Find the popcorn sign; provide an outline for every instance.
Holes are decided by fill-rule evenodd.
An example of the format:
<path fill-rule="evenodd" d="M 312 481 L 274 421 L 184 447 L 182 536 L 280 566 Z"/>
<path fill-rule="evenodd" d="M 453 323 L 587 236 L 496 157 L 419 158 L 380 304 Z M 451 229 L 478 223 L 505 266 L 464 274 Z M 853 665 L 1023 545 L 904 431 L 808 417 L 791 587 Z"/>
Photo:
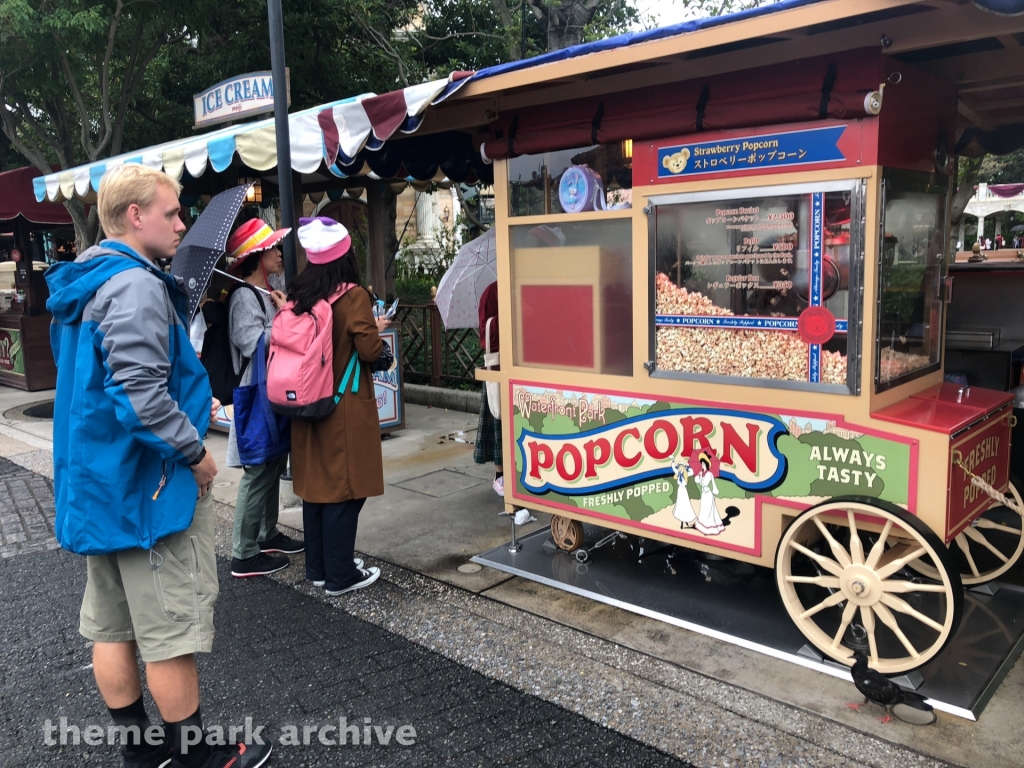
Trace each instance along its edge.
<path fill-rule="evenodd" d="M 555 386 L 512 381 L 508 420 L 514 452 L 515 483 L 506 482 L 506 497 L 528 506 L 533 502 L 582 517 L 760 557 L 762 505 L 768 500 L 783 501 L 788 508 L 805 508 L 831 497 L 849 494 L 879 498 L 912 509 L 917 483 L 916 441 L 846 422 L 842 415 L 788 410 L 767 412 L 724 403 L 646 396 L 638 393 L 565 389 Z"/>
<path fill-rule="evenodd" d="M 778 436 L 785 433 L 785 426 L 778 420 L 767 416 L 740 411 L 685 407 L 658 411 L 573 435 L 549 435 L 523 429 L 519 442 L 524 462 L 520 478 L 523 489 L 536 495 L 552 491 L 569 495 L 590 494 L 673 474 L 672 465 L 696 451 L 709 450 L 720 459 L 720 476 L 736 483 L 740 488 L 753 491 L 770 489 L 779 483 L 786 470 L 786 459 L 776 446 Z"/>

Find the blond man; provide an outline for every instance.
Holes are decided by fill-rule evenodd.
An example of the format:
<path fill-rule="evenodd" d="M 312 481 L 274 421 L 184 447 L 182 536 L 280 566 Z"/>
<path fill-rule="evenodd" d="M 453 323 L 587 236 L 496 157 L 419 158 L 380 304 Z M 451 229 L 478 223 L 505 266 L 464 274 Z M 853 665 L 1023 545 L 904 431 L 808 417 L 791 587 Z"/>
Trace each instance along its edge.
<path fill-rule="evenodd" d="M 252 768 L 265 762 L 270 747 L 207 745 L 201 723 L 195 654 L 212 650 L 214 605 L 218 592 L 213 533 L 214 519 L 210 489 L 218 468 L 203 444 L 214 404 L 208 379 L 188 340 L 187 297 L 179 283 L 156 266 L 156 259 L 173 257 L 185 228 L 178 215 L 180 186 L 171 176 L 136 164 L 123 164 L 102 178 L 97 203 L 100 222 L 108 239 L 80 254 L 75 262 L 55 265 L 47 274 L 51 297 L 47 305 L 54 317 L 50 337 L 58 369 L 54 432 L 55 532 L 62 547 L 87 557 L 87 583 L 80 616 L 80 633 L 92 642 L 96 682 L 117 726 L 122 726 L 125 768 Z M 166 727 L 151 726 L 143 703 L 137 653 L 145 664 L 147 682 Z"/>

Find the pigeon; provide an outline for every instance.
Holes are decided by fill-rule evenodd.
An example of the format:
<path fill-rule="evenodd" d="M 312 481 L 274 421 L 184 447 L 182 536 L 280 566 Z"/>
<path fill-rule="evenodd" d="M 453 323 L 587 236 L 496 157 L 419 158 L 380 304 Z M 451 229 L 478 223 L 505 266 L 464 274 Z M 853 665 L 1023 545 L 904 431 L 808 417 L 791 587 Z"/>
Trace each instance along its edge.
<path fill-rule="evenodd" d="M 931 718 L 913 717 L 899 718 L 919 724 L 929 724 L 935 721 L 933 708 L 921 694 L 904 689 L 878 672 L 869 668 L 867 656 L 861 651 L 855 651 L 853 655 L 855 662 L 851 669 L 853 681 L 858 690 L 865 696 L 865 702 L 870 701 L 883 707 L 887 713 L 879 722 L 886 723 L 891 722 L 894 712 L 894 708 L 901 705 L 920 712 L 930 714 Z M 860 704 L 847 704 L 850 708 L 859 710 Z"/>

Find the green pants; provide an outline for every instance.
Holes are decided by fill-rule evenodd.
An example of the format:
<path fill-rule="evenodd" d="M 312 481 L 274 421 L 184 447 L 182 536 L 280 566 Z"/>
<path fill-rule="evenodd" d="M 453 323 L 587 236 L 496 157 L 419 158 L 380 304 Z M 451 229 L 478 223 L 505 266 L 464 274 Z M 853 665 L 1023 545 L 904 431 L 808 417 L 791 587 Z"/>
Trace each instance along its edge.
<path fill-rule="evenodd" d="M 244 467 L 244 473 L 239 485 L 235 510 L 232 557 L 239 559 L 248 559 L 260 553 L 260 543 L 276 536 L 279 511 L 279 477 L 287 469 L 287 455 L 263 464 Z"/>

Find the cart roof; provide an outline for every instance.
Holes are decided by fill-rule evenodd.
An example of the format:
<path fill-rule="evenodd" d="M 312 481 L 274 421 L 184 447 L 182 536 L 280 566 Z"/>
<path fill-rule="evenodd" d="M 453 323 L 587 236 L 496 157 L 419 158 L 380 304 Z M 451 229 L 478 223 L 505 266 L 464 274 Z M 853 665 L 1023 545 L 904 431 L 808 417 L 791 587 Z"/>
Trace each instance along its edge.
<path fill-rule="evenodd" d="M 881 48 L 888 55 L 960 86 L 960 129 L 968 131 L 960 149 L 974 142 L 973 151 L 1005 151 L 1008 128 L 1024 121 L 1024 16 L 1002 16 L 980 6 L 1002 6 L 1005 11 L 1024 13 L 1024 0 L 977 0 L 975 4 L 953 0 L 784 0 L 773 4 L 726 16 L 701 19 L 653 30 L 631 33 L 481 70 L 466 82 L 451 86 L 429 113 L 423 130 L 482 127 L 496 114 L 534 105 L 634 90 L 639 86 L 671 83 L 870 47 Z"/>

